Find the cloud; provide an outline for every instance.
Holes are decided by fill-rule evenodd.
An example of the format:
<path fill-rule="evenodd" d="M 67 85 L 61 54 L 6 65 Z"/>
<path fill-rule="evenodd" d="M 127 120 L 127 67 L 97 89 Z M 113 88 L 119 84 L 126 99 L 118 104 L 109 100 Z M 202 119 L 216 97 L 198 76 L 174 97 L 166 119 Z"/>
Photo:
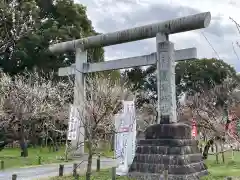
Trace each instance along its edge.
<path fill-rule="evenodd" d="M 229 18 L 229 16 L 233 17 L 236 21 L 240 22 L 240 14 L 238 12 L 240 4 L 237 0 L 220 0 L 216 1 L 202 0 L 195 0 L 194 2 L 191 0 L 164 0 L 164 2 L 157 0 L 82 0 L 79 2 L 87 6 L 87 12 L 89 17 L 92 21 L 95 28 L 98 32 L 106 33 L 152 23 L 167 20 L 211 10 L 212 18 L 211 25 L 207 28 L 199 30 L 171 35 L 170 40 L 174 42 L 176 49 L 195 47 L 198 49 L 198 57 L 200 58 L 204 57 L 211 58 L 220 56 L 221 59 L 234 66 L 240 72 L 240 62 L 233 50 L 232 42 L 235 43 L 239 35 L 234 23 Z M 151 39 L 128 43 L 107 47 L 105 48 L 107 59 L 116 59 L 118 58 L 136 56 L 154 52 L 156 48 L 155 39 Z M 240 55 L 240 49 L 235 45 L 236 52 Z"/>
<path fill-rule="evenodd" d="M 195 14 L 199 13 L 199 11 L 195 9 L 187 7 L 183 7 L 177 6 L 179 7 L 173 7 L 169 8 L 169 5 L 165 4 L 159 4 L 157 5 L 152 5 L 139 10 L 140 11 L 135 11 L 135 12 L 126 16 L 127 22 L 129 24 L 136 26 L 153 23 L 161 21 L 164 21 L 172 19 L 183 16 Z"/>
<path fill-rule="evenodd" d="M 211 24 L 207 29 L 206 27 L 205 32 L 212 34 L 215 34 L 213 35 L 220 37 L 218 38 L 222 38 L 235 35 L 235 37 L 237 33 L 237 29 L 236 29 L 234 24 L 232 23 L 226 24 L 222 24 L 221 21 L 221 17 L 220 19 L 214 20 L 212 20 Z"/>

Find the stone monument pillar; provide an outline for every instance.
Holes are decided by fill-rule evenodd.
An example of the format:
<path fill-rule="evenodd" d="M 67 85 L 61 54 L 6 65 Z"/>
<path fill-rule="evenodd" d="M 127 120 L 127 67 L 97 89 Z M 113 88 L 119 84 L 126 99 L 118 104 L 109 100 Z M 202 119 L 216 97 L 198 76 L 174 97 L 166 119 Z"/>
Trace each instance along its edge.
<path fill-rule="evenodd" d="M 176 115 L 176 100 L 175 79 L 175 66 L 174 49 L 174 45 L 172 42 L 168 41 L 169 36 L 165 34 L 161 33 L 156 34 L 157 64 L 157 79 L 158 101 L 158 123 L 161 123 L 163 121 L 168 120 L 172 122 L 177 122 Z"/>
<path fill-rule="evenodd" d="M 163 34 L 157 34 L 157 72 L 158 100 L 159 100 L 158 111 L 159 115 L 158 124 L 148 127 L 145 132 L 145 139 L 140 140 L 138 143 L 135 157 L 129 171 L 129 176 L 137 179 L 138 180 L 161 180 L 163 170 L 168 170 L 168 180 L 185 180 L 187 179 L 196 180 L 207 173 L 206 167 L 203 162 L 202 155 L 199 151 L 196 140 L 192 140 L 191 133 L 191 126 L 184 123 L 177 122 L 176 109 L 175 75 L 174 47 L 172 43 L 168 41 L 168 36 Z"/>

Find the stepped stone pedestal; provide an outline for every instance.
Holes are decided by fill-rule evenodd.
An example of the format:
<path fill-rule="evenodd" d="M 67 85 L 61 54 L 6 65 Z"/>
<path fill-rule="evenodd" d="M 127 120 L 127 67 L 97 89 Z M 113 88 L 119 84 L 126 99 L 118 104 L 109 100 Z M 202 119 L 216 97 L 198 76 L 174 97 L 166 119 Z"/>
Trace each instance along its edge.
<path fill-rule="evenodd" d="M 145 139 L 139 141 L 137 147 L 135 156 L 132 164 L 130 167 L 128 176 L 136 179 L 137 180 L 162 180 L 162 173 L 164 170 L 168 170 L 168 180 L 198 180 L 200 177 L 208 174 L 207 169 L 203 161 L 202 156 L 197 146 L 197 141 L 191 139 L 191 126 L 183 123 L 175 123 L 171 124 L 167 123 L 168 124 L 158 124 L 148 127 L 145 133 Z"/>

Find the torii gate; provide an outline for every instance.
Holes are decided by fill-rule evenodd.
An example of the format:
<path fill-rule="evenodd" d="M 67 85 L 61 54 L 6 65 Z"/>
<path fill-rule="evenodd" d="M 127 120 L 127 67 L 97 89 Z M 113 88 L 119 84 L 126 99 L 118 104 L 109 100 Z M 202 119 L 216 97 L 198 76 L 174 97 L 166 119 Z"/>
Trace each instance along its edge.
<path fill-rule="evenodd" d="M 95 72 L 107 70 L 122 69 L 126 68 L 156 64 L 157 66 L 157 78 L 158 100 L 158 111 L 159 115 L 158 122 L 159 124 L 161 119 L 167 119 L 172 123 L 177 122 L 176 111 L 176 99 L 175 76 L 175 61 L 191 59 L 195 59 L 197 54 L 196 48 L 187 49 L 174 51 L 174 44 L 169 41 L 169 35 L 172 34 L 194 30 L 207 27 L 210 24 L 211 16 L 210 12 L 197 14 L 175 19 L 139 27 L 124 30 L 80 39 L 56 44 L 49 47 L 49 50 L 54 53 L 62 53 L 68 51 L 76 51 L 76 58 L 75 63 L 71 67 L 61 68 L 59 70 L 59 75 L 63 76 L 75 74 L 74 105 L 75 106 L 79 106 L 84 100 L 84 93 L 78 93 L 78 90 L 84 89 L 84 74 L 92 72 Z M 149 55 L 142 56 L 97 63 L 87 63 L 87 49 L 90 48 L 101 47 L 135 41 L 144 39 L 156 37 L 156 52 Z M 77 131 L 77 139 L 72 141 L 72 146 L 76 148 L 78 154 L 84 154 L 84 146 L 78 147 L 78 142 L 84 142 L 84 129 L 80 127 Z"/>

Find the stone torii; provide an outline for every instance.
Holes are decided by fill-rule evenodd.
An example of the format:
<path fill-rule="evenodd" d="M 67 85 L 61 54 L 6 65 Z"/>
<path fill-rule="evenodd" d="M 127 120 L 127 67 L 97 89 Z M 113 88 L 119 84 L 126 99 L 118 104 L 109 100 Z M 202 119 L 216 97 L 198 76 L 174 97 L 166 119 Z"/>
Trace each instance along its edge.
<path fill-rule="evenodd" d="M 160 123 L 161 118 L 164 119 L 168 118 L 171 123 L 177 122 L 176 111 L 175 67 L 175 61 L 191 59 L 196 58 L 197 53 L 195 48 L 174 51 L 174 47 L 173 43 L 169 41 L 169 35 L 203 28 L 207 27 L 210 24 L 211 16 L 210 12 L 206 12 L 166 21 L 148 25 L 115 32 L 94 36 L 84 38 L 55 44 L 49 47 L 49 50 L 53 53 L 62 53 L 68 51 L 76 51 L 76 56 L 75 63 L 71 67 L 61 68 L 59 70 L 59 75 L 62 76 L 75 74 L 74 105 L 75 106 L 79 106 L 81 102 L 84 102 L 84 93 L 78 93 L 78 89 L 84 89 L 84 74 L 94 72 L 117 69 L 121 69 L 139 66 L 143 66 L 155 64 L 157 65 L 157 78 L 158 100 L 158 110 L 159 116 L 158 123 Z M 149 55 L 142 56 L 122 59 L 111 61 L 95 63 L 87 63 L 87 48 L 93 48 L 114 45 L 128 42 L 141 40 L 156 37 L 156 52 Z M 84 129 L 79 128 L 77 132 L 78 136 L 77 140 L 72 141 L 72 146 L 76 148 L 79 154 L 84 153 L 84 146 L 78 147 L 78 142 L 84 142 Z"/>

